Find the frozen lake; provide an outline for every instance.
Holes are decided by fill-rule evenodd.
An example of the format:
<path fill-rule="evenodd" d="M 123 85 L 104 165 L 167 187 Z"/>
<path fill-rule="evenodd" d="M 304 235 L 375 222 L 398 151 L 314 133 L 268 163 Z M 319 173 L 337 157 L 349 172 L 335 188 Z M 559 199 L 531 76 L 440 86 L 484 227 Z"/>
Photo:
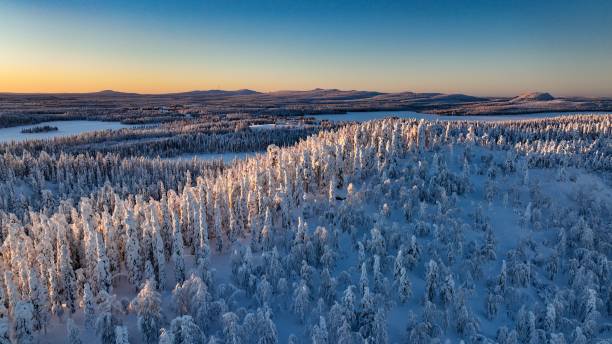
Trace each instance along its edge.
<path fill-rule="evenodd" d="M 77 120 L 73 120 L 69 121 L 56 121 L 44 122 L 33 125 L 28 125 L 5 128 L 0 128 L 0 143 L 3 143 L 13 141 L 22 141 L 40 139 L 46 139 L 56 137 L 69 136 L 91 131 L 96 131 L 110 129 L 118 129 L 132 127 L 132 125 L 127 125 L 116 122 Z M 49 132 L 25 134 L 20 132 L 24 129 L 46 125 L 59 128 L 58 130 Z"/>
<path fill-rule="evenodd" d="M 552 112 L 506 115 L 482 115 L 452 116 L 428 114 L 409 111 L 375 111 L 371 112 L 348 112 L 345 114 L 331 114 L 313 115 L 307 117 L 313 117 L 318 120 L 341 121 L 355 121 L 360 122 L 388 117 L 411 118 L 430 120 L 457 121 L 461 120 L 484 121 L 493 121 L 544 118 L 580 114 L 611 114 L 607 112 Z"/>

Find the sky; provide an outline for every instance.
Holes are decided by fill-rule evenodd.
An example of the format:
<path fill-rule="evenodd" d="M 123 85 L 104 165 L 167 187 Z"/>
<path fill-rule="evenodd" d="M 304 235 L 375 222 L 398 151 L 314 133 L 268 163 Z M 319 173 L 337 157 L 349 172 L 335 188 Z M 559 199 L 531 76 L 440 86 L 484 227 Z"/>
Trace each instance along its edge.
<path fill-rule="evenodd" d="M 612 1 L 576 0 L 572 1 L 474 0 L 333 1 L 269 0 L 248 1 L 238 0 L 164 1 L 0 0 L 0 92 L 86 92 L 110 89 L 129 92 L 158 93 L 209 89 L 300 90 L 323 88 L 370 90 L 390 92 L 405 91 L 459 93 L 487 96 L 507 96 L 534 91 L 545 91 L 557 96 L 612 96 Z"/>

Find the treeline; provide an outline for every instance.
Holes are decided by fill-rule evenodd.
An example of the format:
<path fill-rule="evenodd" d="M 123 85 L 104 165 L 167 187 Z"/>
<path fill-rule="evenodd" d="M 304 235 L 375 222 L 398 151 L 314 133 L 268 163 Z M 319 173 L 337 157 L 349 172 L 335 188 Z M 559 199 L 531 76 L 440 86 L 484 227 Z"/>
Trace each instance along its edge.
<path fill-rule="evenodd" d="M 21 133 L 27 133 L 25 134 L 34 133 L 42 133 L 46 132 L 57 131 L 58 129 L 57 127 L 53 126 L 46 125 L 44 126 L 37 126 L 21 130 Z"/>
<path fill-rule="evenodd" d="M 43 151 L 37 155 L 31 155 L 27 152 L 19 156 L 15 156 L 9 153 L 0 156 L 0 211 L 16 214 L 20 218 L 27 216 L 28 212 L 41 210 L 45 213 L 54 213 L 62 201 L 73 201 L 97 192 L 101 189 L 111 188 L 122 197 L 137 193 L 141 197 L 159 199 L 167 190 L 180 190 L 184 186 L 185 178 L 188 173 L 194 176 L 215 176 L 225 168 L 223 161 L 187 160 L 168 161 L 159 159 L 149 159 L 141 157 L 125 158 L 115 154 L 106 154 L 98 153 L 94 155 L 86 154 L 72 155 L 68 154 L 50 155 Z"/>
<path fill-rule="evenodd" d="M 50 154 L 68 153 L 73 154 L 89 153 L 93 152 L 112 153 L 127 157 L 131 156 L 168 157 L 184 153 L 205 153 L 259 151 L 265 150 L 268 145 L 273 144 L 280 146 L 290 145 L 318 131 L 333 128 L 333 123 L 322 127 L 310 125 L 298 125 L 294 127 L 271 130 L 263 134 L 249 131 L 249 125 L 269 123 L 269 119 L 262 119 L 256 120 L 199 120 L 178 121 L 157 126 L 145 126 L 115 130 L 108 130 L 84 133 L 73 136 L 5 143 L 0 145 L 0 153 L 10 153 L 14 155 L 19 155 L 26 151 L 34 154 L 44 151 Z"/>

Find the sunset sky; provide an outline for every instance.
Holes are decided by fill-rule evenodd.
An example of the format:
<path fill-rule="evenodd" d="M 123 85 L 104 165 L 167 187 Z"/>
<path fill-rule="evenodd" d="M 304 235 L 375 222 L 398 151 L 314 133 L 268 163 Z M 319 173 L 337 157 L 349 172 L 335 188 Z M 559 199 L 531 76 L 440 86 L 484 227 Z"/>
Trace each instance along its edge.
<path fill-rule="evenodd" d="M 0 1 L 0 92 L 84 92 L 108 89 L 133 92 L 156 93 L 206 89 L 236 89 L 247 88 L 263 91 L 290 89 L 335 88 L 386 91 L 421 91 L 458 92 L 477 95 L 513 95 L 528 91 L 547 91 L 555 95 L 612 96 L 612 1 L 479 1 L 428 0 L 406 1 L 240 1 L 236 0 L 202 1 L 22 1 Z"/>

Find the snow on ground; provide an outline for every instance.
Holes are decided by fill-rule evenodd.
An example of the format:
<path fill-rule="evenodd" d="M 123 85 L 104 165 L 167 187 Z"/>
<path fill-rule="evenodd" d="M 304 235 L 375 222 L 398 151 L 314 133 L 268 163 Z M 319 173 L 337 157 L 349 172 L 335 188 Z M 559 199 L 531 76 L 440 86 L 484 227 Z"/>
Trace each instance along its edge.
<path fill-rule="evenodd" d="M 548 343 L 553 336 L 562 335 L 570 342 L 580 338 L 583 330 L 592 342 L 612 337 L 611 315 L 612 295 L 608 290 L 609 250 L 608 236 L 612 209 L 612 188 L 606 171 L 570 166 L 547 168 L 530 166 L 529 156 L 520 155 L 511 145 L 489 144 L 489 136 L 472 139 L 473 127 L 447 142 L 433 124 L 425 135 L 424 122 L 403 128 L 389 121 L 340 129 L 342 134 L 322 134 L 295 147 L 272 150 L 268 154 L 250 157 L 219 179 L 186 186 L 180 195 L 170 191 L 171 201 L 128 200 L 124 220 L 118 220 L 128 237 L 135 217 L 141 216 L 137 233 L 143 242 L 156 232 L 172 237 L 171 258 L 165 264 L 165 285 L 161 289 L 163 319 L 160 326 L 169 330 L 171 320 L 180 315 L 170 291 L 177 285 L 176 268 L 184 257 L 188 281 L 205 280 L 205 287 L 224 314 L 237 315 L 240 342 L 253 343 L 260 337 L 276 331 L 279 344 L 287 342 L 290 335 L 298 336 L 300 343 L 323 342 L 311 339 L 320 335 L 321 318 L 326 319 L 329 342 L 339 342 L 338 317 L 351 328 L 345 343 L 459 343 L 523 342 Z M 190 216 L 207 219 L 205 204 L 209 210 L 206 230 L 226 242 L 219 253 L 216 239 L 210 239 L 202 265 L 197 265 L 190 246 L 182 247 L 188 228 L 197 228 Z M 124 266 L 114 278 L 113 294 L 125 305 L 137 295 Z M 276 251 L 288 291 L 274 284 L 268 301 L 261 301 L 266 291 L 264 281 L 273 278 L 268 261 Z M 56 343 L 63 337 L 64 321 L 54 317 L 46 334 L 36 334 L 39 343 Z M 134 311 L 116 316 L 127 327 L 131 343 L 143 343 Z M 258 312 L 273 319 L 275 331 L 248 327 L 246 314 Z M 254 214 L 249 231 L 239 233 L 235 241 L 229 239 L 238 217 Z M 230 337 L 216 314 L 205 336 Z M 147 209 L 157 209 L 172 232 L 166 232 L 146 215 Z M 398 266 L 409 282 L 412 294 L 402 301 Z M 304 319 L 300 319 L 298 298 L 294 291 L 307 290 Z M 329 289 L 322 287 L 324 272 L 327 267 L 336 284 Z M 84 342 L 96 341 L 93 329 L 82 330 Z M 239 204 L 223 211 L 220 202 L 238 203 L 248 208 L 243 212 Z M 83 329 L 83 313 L 80 307 L 73 319 Z M 517 341 L 500 336 L 505 327 Z M 320 302 L 330 290 L 333 299 Z M 330 312 L 335 307 L 341 310 L 340 315 Z M 189 309 L 191 315 L 202 309 Z"/>
<path fill-rule="evenodd" d="M 474 189 L 458 198 L 457 213 L 453 215 L 454 219 L 467 224 L 474 223 L 474 211 L 479 206 L 483 206 L 484 214 L 491 222 L 497 243 L 496 253 L 498 260 L 483 265 L 483 276 L 492 276 L 498 273 L 501 267 L 501 261 L 508 250 L 516 247 L 520 240 L 531 238 L 536 239 L 534 251 L 550 251 L 546 240 L 554 240 L 557 231 L 544 229 L 540 232 L 533 232 L 520 224 L 524 209 L 510 205 L 505 205 L 502 196 L 514 186 L 519 185 L 521 205 L 529 198 L 527 185 L 521 185 L 522 175 L 501 176 L 495 198 L 491 203 L 484 202 L 484 184 L 487 176 L 475 174 L 469 178 Z M 531 170 L 531 183 L 539 184 L 544 194 L 552 203 L 552 207 L 570 207 L 575 190 L 587 188 L 606 202 L 612 201 L 612 189 L 597 176 L 581 169 L 570 171 L 576 177 L 574 182 L 558 181 L 554 170 L 548 169 Z M 389 343 L 405 343 L 408 335 L 406 331 L 407 314 L 412 311 L 418 315 L 422 305 L 422 296 L 425 292 L 425 280 L 426 271 L 423 263 L 432 258 L 426 252 L 414 270 L 409 273 L 414 297 L 405 305 L 394 300 L 388 316 Z M 484 296 L 486 292 L 486 279 L 480 278 L 474 281 L 475 287 L 471 292 L 469 306 L 479 319 L 481 332 L 490 338 L 494 338 L 499 327 L 504 324 L 510 324 L 514 321 L 502 312 L 492 321 L 487 320 L 484 311 Z M 284 342 L 292 334 L 302 338 L 302 343 L 307 343 L 309 334 L 304 331 L 304 326 L 290 310 L 291 299 L 273 299 L 274 318 L 280 341 Z M 340 239 L 339 259 L 332 274 L 337 276 L 344 271 L 349 272 L 353 284 L 358 286 L 360 274 L 357 253 L 350 235 L 344 232 Z M 386 200 L 377 197 L 364 201 L 363 207 L 367 215 L 376 218 L 379 226 L 398 226 L 404 234 L 413 233 L 405 220 L 401 209 L 393 207 L 388 217 L 379 215 Z M 211 257 L 211 266 L 215 272 L 215 280 L 219 283 L 232 283 L 229 251 L 221 255 L 215 254 Z M 39 338 L 40 343 L 56 343 L 65 331 L 64 324 L 55 322 L 46 336 Z M 122 318 L 131 335 L 130 343 L 141 343 L 136 324 L 136 317 L 132 314 Z M 452 173 L 460 173 L 459 157 L 462 152 L 449 150 L 443 153 Z M 321 215 L 316 213 L 306 219 L 311 236 L 317 226 L 333 227 Z M 125 278 L 114 290 L 118 298 L 132 299 L 135 294 Z M 169 290 L 162 293 L 166 321 L 174 317 L 173 302 Z M 482 231 L 473 228 L 464 234 L 467 240 L 481 241 L 483 236 Z M 91 331 L 83 331 L 84 342 L 96 341 L 96 335 Z M 459 338 L 450 330 L 441 341 L 458 342 Z M 434 240 L 429 236 L 419 239 L 419 243 L 424 250 Z M 247 308 L 257 306 L 253 299 L 244 296 L 241 300 Z M 358 237 L 369 235 L 370 227 L 358 228 Z M 80 311 L 73 317 L 77 324 L 83 325 L 83 317 Z M 434 209 L 430 205 L 427 210 L 433 223 Z M 536 294 L 531 294 L 530 302 L 539 302 Z M 404 161 L 402 168 L 409 168 L 412 161 Z M 167 276 L 173 275 L 172 266 L 167 266 Z M 188 256 L 188 265 L 193 267 L 193 256 Z M 223 154 L 224 161 L 233 154 Z M 495 157 L 500 163 L 503 154 Z M 386 277 L 392 280 L 392 276 L 387 272 Z M 168 284 L 174 283 L 170 276 Z M 395 255 L 391 249 L 388 254 Z M 247 246 L 249 241 L 242 241 Z M 340 294 L 344 289 L 338 288 Z"/>

